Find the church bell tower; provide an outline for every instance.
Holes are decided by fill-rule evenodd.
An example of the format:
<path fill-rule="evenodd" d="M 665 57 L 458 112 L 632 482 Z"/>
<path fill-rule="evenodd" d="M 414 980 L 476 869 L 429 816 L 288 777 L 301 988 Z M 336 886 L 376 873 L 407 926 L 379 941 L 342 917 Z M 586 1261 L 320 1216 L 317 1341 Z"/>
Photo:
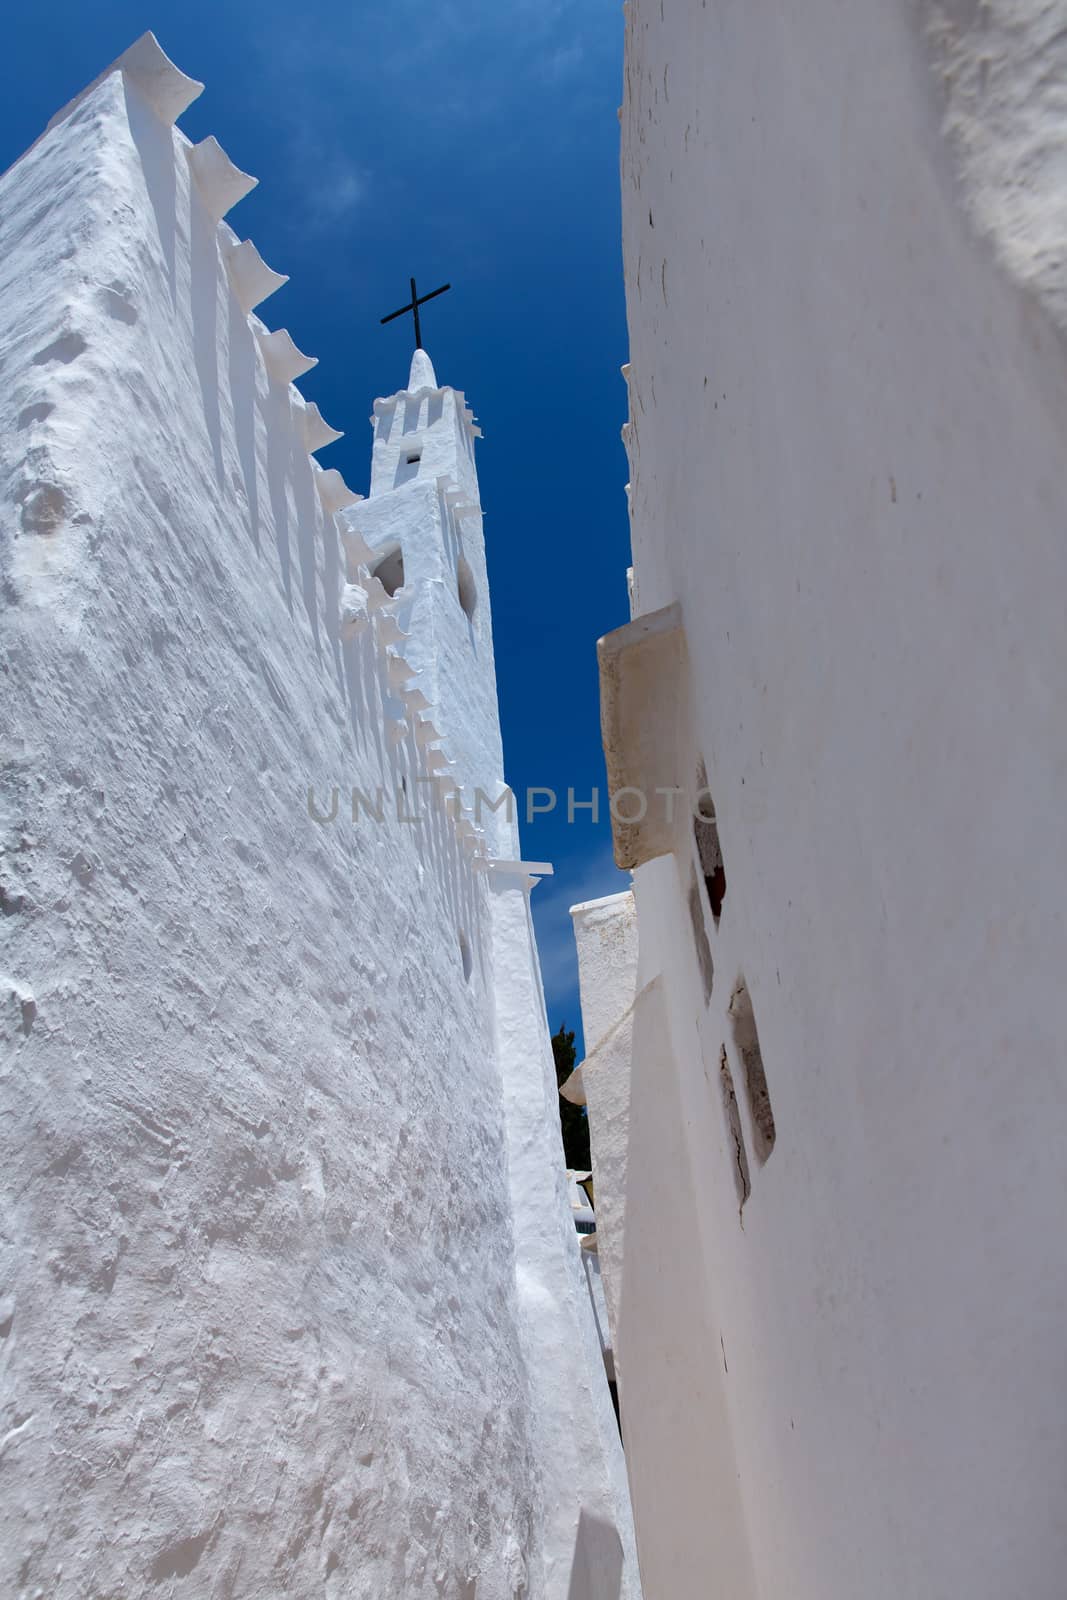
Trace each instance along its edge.
<path fill-rule="evenodd" d="M 397 649 L 413 670 L 415 685 L 425 703 L 421 716 L 425 736 L 435 735 L 448 758 L 450 773 L 460 791 L 464 812 L 481 832 L 491 856 L 517 856 L 517 825 L 489 804 L 503 794 L 504 781 L 481 504 L 474 456 L 475 440 L 482 435 L 462 392 L 439 384 L 429 354 L 419 346 L 413 354 L 406 388 L 374 403 L 370 496 L 345 512 L 349 555 L 371 572 L 372 605 L 380 586 L 393 601 L 402 639 Z"/>

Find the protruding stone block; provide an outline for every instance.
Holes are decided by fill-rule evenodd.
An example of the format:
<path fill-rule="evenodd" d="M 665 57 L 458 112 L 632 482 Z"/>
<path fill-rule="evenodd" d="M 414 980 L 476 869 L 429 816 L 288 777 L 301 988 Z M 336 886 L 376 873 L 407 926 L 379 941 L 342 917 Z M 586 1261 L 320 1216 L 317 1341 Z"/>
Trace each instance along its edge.
<path fill-rule="evenodd" d="M 379 641 L 389 645 L 394 645 L 406 642 L 411 636 L 402 630 L 391 612 L 384 612 L 379 615 L 378 630 Z M 409 669 L 409 676 L 413 675 Z"/>
<path fill-rule="evenodd" d="M 684 630 L 678 603 L 651 614 L 642 616 L 598 640 L 601 700 L 601 730 L 607 770 L 609 796 L 633 796 L 633 806 L 612 805 L 612 826 L 615 862 L 621 869 L 632 869 L 674 848 L 672 810 L 662 802 L 663 791 L 684 789 L 681 759 L 684 742 L 679 724 L 684 708 L 687 665 Z"/>
<path fill-rule="evenodd" d="M 226 263 L 230 280 L 235 296 L 246 315 L 267 298 L 289 281 L 288 276 L 275 272 L 266 265 L 252 240 L 244 240 L 226 251 Z"/>
<path fill-rule="evenodd" d="M 47 124 L 46 133 L 66 120 L 80 103 L 101 83 L 114 72 L 121 71 L 148 102 L 156 116 L 166 125 L 171 126 L 188 106 L 203 92 L 204 84 L 182 73 L 163 51 L 153 33 L 149 31 L 141 36 L 91 83 L 56 113 Z"/>
<path fill-rule="evenodd" d="M 529 876 L 537 878 L 554 875 L 554 868 L 551 863 L 543 862 L 527 862 L 519 860 L 503 859 L 497 859 L 492 862 L 493 870 L 504 876 Z"/>
<path fill-rule="evenodd" d="M 371 574 L 363 580 L 368 597 L 369 608 L 372 612 L 384 610 L 389 604 L 390 598 L 387 592 L 376 575 Z"/>
<path fill-rule="evenodd" d="M 186 147 L 186 152 L 201 198 L 214 221 L 219 222 L 230 209 L 257 185 L 258 179 L 242 171 L 231 161 L 214 136 L 208 136 L 198 144 Z"/>
<path fill-rule="evenodd" d="M 333 429 L 326 423 L 317 405 L 310 401 L 305 408 L 303 419 L 303 434 L 306 448 L 311 454 L 344 437 L 343 431 Z"/>
<path fill-rule="evenodd" d="M 333 514 L 363 498 L 360 494 L 350 489 L 337 469 L 319 470 L 315 475 L 315 479 L 320 500 L 327 513 Z"/>
<path fill-rule="evenodd" d="M 317 358 L 305 355 L 297 348 L 287 329 L 281 329 L 273 332 L 263 329 L 257 331 L 258 340 L 268 372 L 274 381 L 283 384 L 288 384 L 317 365 Z"/>
<path fill-rule="evenodd" d="M 360 584 L 346 583 L 342 593 L 340 613 L 340 634 L 343 639 L 353 638 L 364 632 L 370 623 L 370 614 L 366 590 Z"/>
<path fill-rule="evenodd" d="M 372 547 L 368 545 L 363 536 L 347 517 L 342 514 L 341 537 L 347 558 L 351 568 L 369 565 L 374 559 L 375 553 Z"/>
<path fill-rule="evenodd" d="M 414 670 L 404 658 L 391 653 L 387 658 L 387 681 L 390 688 L 399 691 L 415 676 Z"/>
<path fill-rule="evenodd" d="M 582 1068 L 581 1063 L 560 1086 L 559 1091 L 562 1097 L 572 1104 L 582 1106 L 587 1104 L 586 1093 L 582 1076 Z"/>
<path fill-rule="evenodd" d="M 116 63 L 125 72 L 149 101 L 160 120 L 172 126 L 177 119 L 203 91 L 205 84 L 184 74 L 163 51 L 152 31 L 146 31 L 120 57 Z"/>

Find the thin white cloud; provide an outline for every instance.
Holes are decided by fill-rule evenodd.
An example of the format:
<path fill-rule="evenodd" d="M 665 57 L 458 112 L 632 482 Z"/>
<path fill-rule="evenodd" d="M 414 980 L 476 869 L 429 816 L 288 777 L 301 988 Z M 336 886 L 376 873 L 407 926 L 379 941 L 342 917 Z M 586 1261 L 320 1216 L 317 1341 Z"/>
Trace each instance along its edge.
<path fill-rule="evenodd" d="M 409 143 L 449 125 L 456 130 L 494 129 L 486 154 L 512 131 L 530 137 L 529 123 L 515 131 L 514 121 L 540 115 L 539 137 L 543 139 L 572 124 L 581 102 L 566 93 L 591 53 L 617 50 L 623 25 L 616 0 L 509 0 L 392 0 L 386 24 L 365 5 L 337 15 L 326 40 L 297 13 L 278 7 L 259 37 L 263 72 L 272 76 L 295 125 L 344 123 L 346 107 L 356 100 L 383 106 L 382 152 L 360 152 L 377 165 L 387 141 Z"/>
<path fill-rule="evenodd" d="M 303 212 L 300 220 L 315 233 L 332 230 L 352 216 L 358 209 L 365 196 L 367 186 L 364 175 L 341 157 L 324 153 L 317 167 L 315 179 L 305 187 L 303 195 Z"/>

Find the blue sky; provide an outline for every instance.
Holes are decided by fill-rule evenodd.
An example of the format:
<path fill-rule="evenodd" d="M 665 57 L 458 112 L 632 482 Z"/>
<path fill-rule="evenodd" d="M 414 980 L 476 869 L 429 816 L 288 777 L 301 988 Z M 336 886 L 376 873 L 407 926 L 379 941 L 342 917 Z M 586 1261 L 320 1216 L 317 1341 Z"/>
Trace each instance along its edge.
<path fill-rule="evenodd" d="M 595 639 L 627 619 L 625 575 L 629 554 L 620 427 L 625 418 L 626 333 L 619 244 L 618 105 L 621 95 L 623 20 L 619 0 L 390 0 L 389 5 L 167 0 L 152 7 L 60 1 L 10 12 L 5 23 L 5 94 L 0 100 L 0 169 L 18 157 L 54 112 L 149 26 L 180 68 L 207 84 L 180 124 L 194 141 L 212 132 L 260 185 L 229 219 L 290 282 L 264 307 L 271 326 L 288 326 L 299 346 L 321 360 L 299 386 L 347 436 L 320 458 L 365 491 L 369 469 L 369 402 L 404 385 L 410 353 L 409 318 L 381 327 L 378 318 L 404 301 L 412 272 L 424 290 L 450 279 L 452 291 L 425 309 L 423 333 L 440 380 L 465 390 L 486 432 L 479 456 L 507 772 L 515 791 L 544 784 L 561 796 L 557 811 L 522 826 L 524 856 L 556 864 L 534 895 L 550 1023 L 581 1027 L 568 905 L 627 886 L 612 864 L 599 735 Z M 595 785 L 601 790 L 601 818 L 566 822 L 566 790 L 586 799 Z"/>

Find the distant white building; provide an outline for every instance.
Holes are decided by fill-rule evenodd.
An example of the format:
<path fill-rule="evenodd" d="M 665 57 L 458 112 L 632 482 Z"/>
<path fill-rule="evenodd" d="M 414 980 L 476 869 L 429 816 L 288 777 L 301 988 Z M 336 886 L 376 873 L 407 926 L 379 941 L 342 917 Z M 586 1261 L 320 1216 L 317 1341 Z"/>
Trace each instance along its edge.
<path fill-rule="evenodd" d="M 291 384 L 310 365 L 284 329 L 271 331 L 254 310 L 283 280 L 221 219 L 252 184 L 211 138 L 192 146 L 173 123 L 201 86 L 177 71 L 148 34 L 60 115 L 0 183 L 0 589 L 0 720 L 7 750 L 0 780 L 1 1222 L 0 1233 L 0 1592 L 5 1596 L 393 1600 L 639 1600 L 621 1451 L 560 1157 L 555 1078 L 518 837 L 503 811 L 477 816 L 475 791 L 499 795 L 503 774 L 472 414 L 418 349 L 405 389 L 375 404 L 370 496 L 363 500 L 313 455 L 337 435 Z"/>
<path fill-rule="evenodd" d="M 1067 1440 L 1061 1395 L 1067 1318 L 1067 1128 L 1064 868 L 1067 863 L 1067 531 L 1063 72 L 1067 63 L 1063 6 L 1030 4 L 730 6 L 629 0 L 621 150 L 628 302 L 633 621 L 601 642 L 602 712 L 610 788 L 631 791 L 615 819 L 616 861 L 634 872 L 633 893 L 576 912 L 598 1230 L 645 1593 L 680 1600 L 742 1600 L 1061 1599 L 1067 1567 L 1067 1523 L 1059 1502 Z M 671 789 L 703 802 L 667 807 Z"/>

